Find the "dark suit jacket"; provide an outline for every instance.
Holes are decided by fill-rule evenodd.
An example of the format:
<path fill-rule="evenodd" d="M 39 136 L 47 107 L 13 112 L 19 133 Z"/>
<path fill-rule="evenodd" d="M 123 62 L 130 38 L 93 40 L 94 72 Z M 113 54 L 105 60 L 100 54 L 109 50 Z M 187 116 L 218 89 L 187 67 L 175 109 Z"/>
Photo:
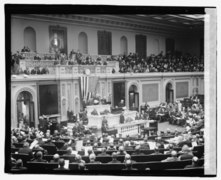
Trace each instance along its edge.
<path fill-rule="evenodd" d="M 23 147 L 25 148 L 20 148 L 18 152 L 20 154 L 26 154 L 32 156 L 32 150 L 28 147 Z"/>
<path fill-rule="evenodd" d="M 183 154 L 179 156 L 180 160 L 186 160 L 194 158 L 193 157 L 193 155 L 189 154 Z"/>

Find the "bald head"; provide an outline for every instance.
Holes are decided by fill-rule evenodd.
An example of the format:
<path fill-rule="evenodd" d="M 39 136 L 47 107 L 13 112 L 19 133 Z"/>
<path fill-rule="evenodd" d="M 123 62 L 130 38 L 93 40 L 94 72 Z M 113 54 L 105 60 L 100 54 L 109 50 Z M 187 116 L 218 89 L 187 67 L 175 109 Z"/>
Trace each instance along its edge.
<path fill-rule="evenodd" d="M 173 157 L 177 157 L 177 152 L 173 150 L 171 153 L 172 158 Z"/>

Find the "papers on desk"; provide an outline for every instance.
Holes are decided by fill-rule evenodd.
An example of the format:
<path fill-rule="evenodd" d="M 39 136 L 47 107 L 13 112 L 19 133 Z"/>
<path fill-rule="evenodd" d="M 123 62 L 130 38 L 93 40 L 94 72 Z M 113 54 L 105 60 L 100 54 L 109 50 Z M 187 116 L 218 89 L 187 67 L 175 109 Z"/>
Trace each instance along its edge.
<path fill-rule="evenodd" d="M 83 140 L 77 140 L 76 143 L 76 151 L 81 151 L 83 146 Z"/>
<path fill-rule="evenodd" d="M 31 143 L 30 148 L 31 149 L 33 149 L 35 146 L 36 144 L 37 146 L 38 142 L 39 141 L 35 140 Z"/>

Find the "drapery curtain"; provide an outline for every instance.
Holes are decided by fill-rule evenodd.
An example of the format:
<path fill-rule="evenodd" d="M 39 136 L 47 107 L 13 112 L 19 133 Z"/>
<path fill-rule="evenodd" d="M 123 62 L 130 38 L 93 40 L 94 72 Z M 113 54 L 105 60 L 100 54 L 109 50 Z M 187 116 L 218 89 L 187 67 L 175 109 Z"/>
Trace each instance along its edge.
<path fill-rule="evenodd" d="M 146 36 L 142 35 L 136 35 L 136 54 L 137 52 L 139 56 L 143 58 L 146 58 Z"/>
<path fill-rule="evenodd" d="M 103 31 L 98 31 L 98 54 L 101 55 L 111 55 L 112 53 L 112 37 L 111 32 Z"/>

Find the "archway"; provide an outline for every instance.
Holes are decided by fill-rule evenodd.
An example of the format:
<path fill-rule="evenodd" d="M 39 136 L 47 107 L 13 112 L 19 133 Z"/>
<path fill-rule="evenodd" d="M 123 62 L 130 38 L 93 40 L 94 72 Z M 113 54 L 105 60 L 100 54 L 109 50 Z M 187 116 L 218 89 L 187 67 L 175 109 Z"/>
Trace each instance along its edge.
<path fill-rule="evenodd" d="M 128 49 L 127 45 L 128 47 L 127 42 L 127 38 L 124 36 L 122 36 L 120 40 L 120 43 L 121 47 L 120 45 L 121 49 L 121 53 L 122 55 L 126 55 L 128 54 L 127 50 L 128 52 L 127 48 Z"/>
<path fill-rule="evenodd" d="M 138 111 L 139 109 L 139 94 L 138 89 L 136 85 L 131 85 L 129 88 L 129 110 L 134 110 Z"/>
<path fill-rule="evenodd" d="M 167 83 L 166 88 L 166 98 L 165 98 L 167 103 L 173 103 L 174 99 L 174 91 L 171 83 L 169 83 L 171 82 Z"/>
<path fill-rule="evenodd" d="M 36 51 L 36 34 L 35 30 L 31 27 L 26 27 L 24 30 L 24 46 L 25 46 L 29 47 L 32 51 Z"/>
<path fill-rule="evenodd" d="M 78 45 L 79 47 L 78 48 L 81 53 L 87 54 L 88 52 L 88 41 L 87 34 L 85 32 L 81 32 L 78 37 Z"/>
<path fill-rule="evenodd" d="M 29 125 L 31 127 L 35 127 L 34 110 L 34 105 L 33 98 L 30 92 L 26 91 L 21 91 L 23 92 L 20 92 L 17 98 L 17 113 L 18 127 L 22 127 L 24 125 Z"/>

